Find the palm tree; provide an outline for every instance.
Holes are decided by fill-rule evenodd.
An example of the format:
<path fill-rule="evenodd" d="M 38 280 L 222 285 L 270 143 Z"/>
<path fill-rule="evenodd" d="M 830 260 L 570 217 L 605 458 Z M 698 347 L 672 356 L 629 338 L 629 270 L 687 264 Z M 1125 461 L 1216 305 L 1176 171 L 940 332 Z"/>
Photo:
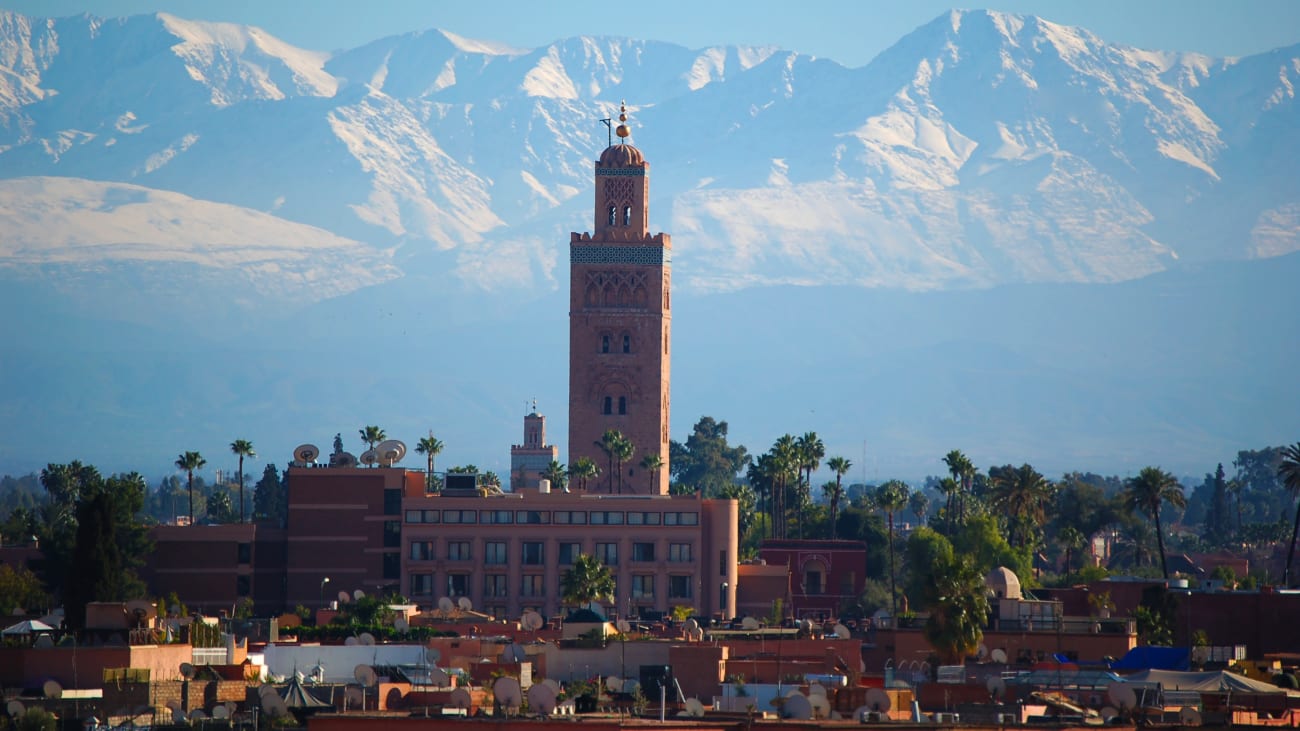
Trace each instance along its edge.
<path fill-rule="evenodd" d="M 923 629 L 924 635 L 944 664 L 959 664 L 977 649 L 983 637 L 982 631 L 987 622 L 989 607 L 983 577 L 969 557 L 960 555 L 943 560 L 932 568 L 931 581 L 926 587 L 925 595 L 929 617 Z"/>
<path fill-rule="evenodd" d="M 385 440 L 387 436 L 384 430 L 377 426 L 369 425 L 359 430 L 361 440 L 367 444 L 369 450 L 374 450 L 376 444 Z"/>
<path fill-rule="evenodd" d="M 650 472 L 652 477 L 652 490 L 653 494 L 658 494 L 658 486 L 660 471 L 663 465 L 663 461 L 660 455 L 656 453 L 647 453 L 644 457 L 640 464 L 641 468 Z"/>
<path fill-rule="evenodd" d="M 843 496 L 842 478 L 852 467 L 851 461 L 841 456 L 833 456 L 828 460 L 827 465 L 836 474 L 835 487 L 828 495 L 831 508 L 830 516 L 831 536 L 832 541 L 836 538 L 836 526 L 838 515 L 838 505 Z"/>
<path fill-rule="evenodd" d="M 622 494 L 622 486 L 623 472 L 622 467 L 623 463 L 634 455 L 634 444 L 626 437 L 620 433 L 617 433 L 618 437 L 614 445 L 613 457 L 617 465 L 618 473 L 618 493 Z"/>
<path fill-rule="evenodd" d="M 888 527 L 890 562 L 890 584 L 892 607 L 891 617 L 897 617 L 897 595 L 895 581 L 894 514 L 903 509 L 907 504 L 910 490 L 906 484 L 899 480 L 889 480 L 878 487 L 874 499 L 877 506 L 886 513 L 888 520 Z"/>
<path fill-rule="evenodd" d="M 230 447 L 233 453 L 239 457 L 238 472 L 239 498 L 239 522 L 244 523 L 244 480 L 243 465 L 245 457 L 256 457 L 253 445 L 250 441 L 242 439 L 237 439 L 231 443 Z"/>
<path fill-rule="evenodd" d="M 1007 518 L 1013 546 L 1024 547 L 1029 543 L 1031 531 L 1042 524 L 1045 517 L 1045 506 L 1052 493 L 1052 484 L 1027 463 L 1018 468 L 989 469 L 992 486 L 990 498 L 990 505 Z"/>
<path fill-rule="evenodd" d="M 581 553 L 575 560 L 573 566 L 561 576 L 561 597 L 567 605 L 576 606 L 599 601 L 612 602 L 615 589 L 615 579 L 609 568 L 604 566 L 596 557 Z"/>
<path fill-rule="evenodd" d="M 176 467 L 187 472 L 188 487 L 189 493 L 189 524 L 193 526 L 193 474 L 195 470 L 201 469 L 206 465 L 206 461 L 198 451 L 188 451 L 181 454 L 175 462 Z"/>
<path fill-rule="evenodd" d="M 587 481 L 597 476 L 599 472 L 599 467 L 594 461 L 587 457 L 581 457 L 569 466 L 568 474 L 571 478 L 578 481 L 580 490 L 585 491 L 587 487 Z"/>
<path fill-rule="evenodd" d="M 551 460 L 541 475 L 542 479 L 547 479 L 550 483 L 552 491 L 563 491 L 566 485 L 567 477 L 565 466 L 555 460 Z"/>
<path fill-rule="evenodd" d="M 1284 486 L 1294 499 L 1300 497 L 1300 442 L 1283 448 L 1280 453 L 1281 461 L 1278 468 L 1278 475 Z M 1298 504 L 1292 535 L 1288 551 L 1286 567 L 1284 571 L 1283 582 L 1284 587 L 1290 587 L 1289 581 L 1297 537 L 1300 532 L 1300 504 Z"/>
<path fill-rule="evenodd" d="M 607 458 L 608 470 L 608 478 L 609 482 L 607 488 L 608 493 L 613 493 L 614 489 L 614 459 L 615 455 L 619 450 L 619 443 L 623 438 L 619 431 L 612 429 L 607 429 L 599 440 L 593 444 L 604 453 Z"/>
<path fill-rule="evenodd" d="M 1149 466 L 1142 469 L 1137 477 L 1128 479 L 1121 495 L 1124 506 L 1131 511 L 1141 513 L 1154 521 L 1163 574 L 1165 580 L 1169 578 L 1160 517 L 1160 511 L 1165 502 L 1177 508 L 1186 508 L 1186 500 L 1183 488 L 1173 475 L 1158 468 Z"/>
<path fill-rule="evenodd" d="M 444 446 L 443 442 L 434 437 L 430 429 L 428 436 L 420 438 L 417 443 L 416 450 L 417 452 L 426 456 L 427 465 L 426 478 L 426 490 L 433 493 L 435 484 L 434 467 L 434 458 L 443 450 Z"/>

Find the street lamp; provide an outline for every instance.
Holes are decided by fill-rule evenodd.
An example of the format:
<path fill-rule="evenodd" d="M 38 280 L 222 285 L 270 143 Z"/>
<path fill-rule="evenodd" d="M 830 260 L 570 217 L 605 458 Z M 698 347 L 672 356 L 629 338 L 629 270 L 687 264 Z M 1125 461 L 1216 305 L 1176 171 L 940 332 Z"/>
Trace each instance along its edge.
<path fill-rule="evenodd" d="M 320 603 L 323 608 L 325 604 L 323 597 L 325 585 L 330 582 L 330 578 L 327 576 L 322 578 L 322 580 L 320 583 Z"/>

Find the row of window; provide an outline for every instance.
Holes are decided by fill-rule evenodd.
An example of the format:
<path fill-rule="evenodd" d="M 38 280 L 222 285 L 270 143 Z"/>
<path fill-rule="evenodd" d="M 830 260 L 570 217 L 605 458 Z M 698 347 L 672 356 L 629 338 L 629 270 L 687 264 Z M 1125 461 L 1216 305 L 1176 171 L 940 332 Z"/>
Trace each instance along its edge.
<path fill-rule="evenodd" d="M 545 542 L 524 541 L 520 545 L 520 564 L 537 566 L 546 565 Z M 509 563 L 507 543 L 503 541 L 490 541 L 484 543 L 482 562 L 486 565 L 504 565 Z M 617 566 L 619 559 L 619 543 L 596 543 L 593 555 L 605 566 Z M 409 545 L 409 557 L 411 561 L 428 561 L 436 559 L 434 541 L 412 541 Z M 471 542 L 467 541 L 448 541 L 446 560 L 461 561 L 474 561 Z M 652 562 L 657 560 L 656 544 L 652 542 L 637 542 L 632 544 L 631 562 Z M 581 542 L 559 543 L 558 565 L 572 565 L 583 551 Z M 667 561 L 675 563 L 687 563 L 692 561 L 692 545 L 688 543 L 673 543 L 668 546 Z"/>
<path fill-rule="evenodd" d="M 427 510 L 407 509 L 405 513 L 405 522 L 409 524 L 421 523 L 432 524 L 530 524 L 601 525 L 642 525 L 695 526 L 699 524 L 699 514 L 695 512 L 590 511 L 482 510 Z"/>
<path fill-rule="evenodd" d="M 686 575 L 669 575 L 666 580 L 669 600 L 693 598 L 693 577 Z M 504 574 L 488 574 L 483 575 L 483 598 L 503 598 L 509 596 L 508 576 Z M 654 600 L 656 575 L 632 575 L 630 598 L 634 600 Z M 453 573 L 446 575 L 445 596 L 465 596 L 471 594 L 473 574 L 468 573 Z M 529 598 L 546 597 L 544 577 L 540 575 L 524 575 L 521 579 L 517 596 Z M 434 574 L 411 574 L 410 579 L 410 595 L 415 596 L 431 596 L 434 592 Z M 561 590 L 557 585 L 555 595 L 559 597 Z M 616 585 L 614 595 L 619 593 Z"/>

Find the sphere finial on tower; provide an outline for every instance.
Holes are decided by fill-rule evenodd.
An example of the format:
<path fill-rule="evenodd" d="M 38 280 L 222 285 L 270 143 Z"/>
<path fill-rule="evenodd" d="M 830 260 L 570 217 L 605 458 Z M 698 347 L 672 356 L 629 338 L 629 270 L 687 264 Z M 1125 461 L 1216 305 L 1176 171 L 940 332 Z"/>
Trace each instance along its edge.
<path fill-rule="evenodd" d="M 620 123 L 614 132 L 622 139 L 625 139 L 630 136 L 630 128 L 626 123 L 627 121 L 626 106 L 625 101 L 620 103 L 620 113 L 618 118 Z"/>

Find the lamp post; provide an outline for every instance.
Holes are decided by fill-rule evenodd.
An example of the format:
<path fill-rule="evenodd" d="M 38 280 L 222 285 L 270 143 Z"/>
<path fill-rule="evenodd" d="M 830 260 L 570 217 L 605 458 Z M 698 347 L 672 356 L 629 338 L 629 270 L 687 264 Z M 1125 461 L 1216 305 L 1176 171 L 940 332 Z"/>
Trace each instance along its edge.
<path fill-rule="evenodd" d="M 327 576 L 323 577 L 320 583 L 320 603 L 323 608 L 325 603 L 323 598 L 325 585 L 330 582 L 330 578 Z"/>

